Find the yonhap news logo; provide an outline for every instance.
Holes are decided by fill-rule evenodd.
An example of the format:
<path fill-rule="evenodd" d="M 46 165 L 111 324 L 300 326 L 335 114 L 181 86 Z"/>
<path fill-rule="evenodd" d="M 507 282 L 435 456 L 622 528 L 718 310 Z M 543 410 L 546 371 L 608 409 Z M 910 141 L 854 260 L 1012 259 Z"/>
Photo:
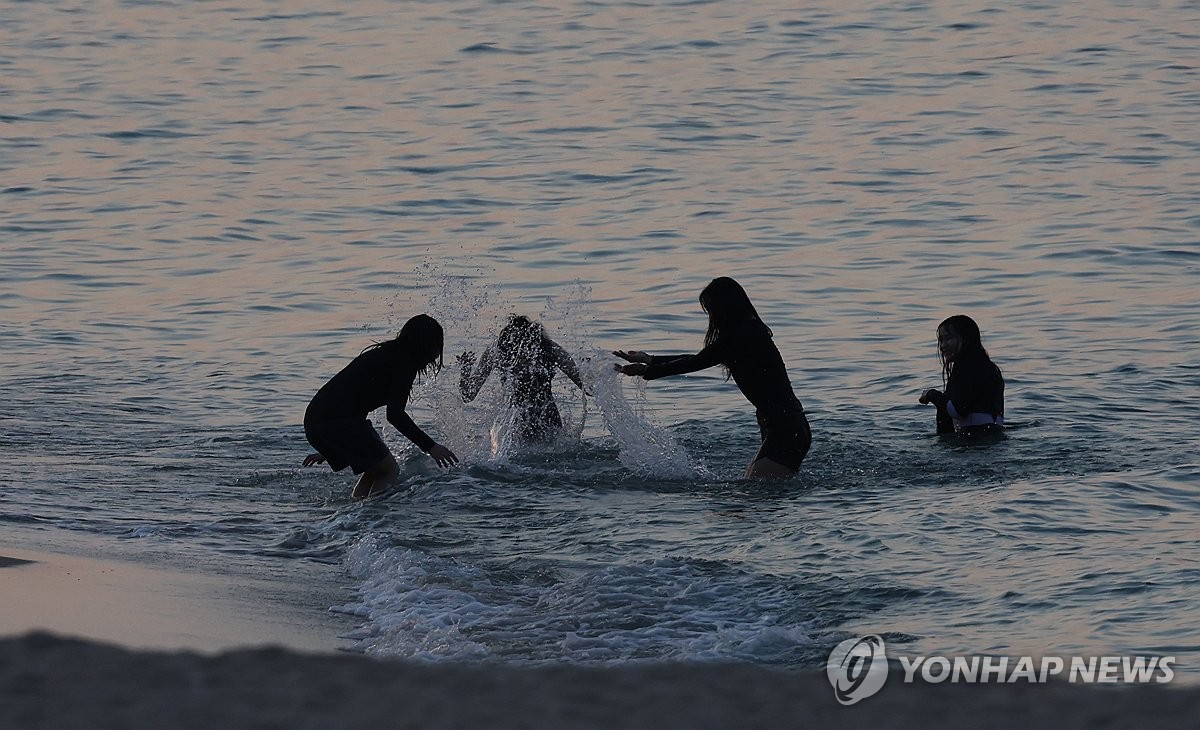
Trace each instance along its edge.
<path fill-rule="evenodd" d="M 903 683 L 910 684 L 919 678 L 925 683 L 1044 683 L 1054 678 L 1072 683 L 1126 684 L 1169 683 L 1175 678 L 1175 656 L 1094 656 L 1090 657 L 924 656 L 895 658 L 904 674 Z M 891 668 L 883 639 L 876 634 L 840 642 L 832 651 L 826 664 L 826 672 L 838 703 L 852 705 L 877 693 L 886 682 Z"/>
<path fill-rule="evenodd" d="M 870 635 L 865 637 L 843 641 L 834 648 L 827 662 L 826 673 L 834 689 L 837 700 L 844 705 L 851 705 L 873 695 L 881 689 L 887 678 L 888 668 L 884 642 L 880 636 Z"/>

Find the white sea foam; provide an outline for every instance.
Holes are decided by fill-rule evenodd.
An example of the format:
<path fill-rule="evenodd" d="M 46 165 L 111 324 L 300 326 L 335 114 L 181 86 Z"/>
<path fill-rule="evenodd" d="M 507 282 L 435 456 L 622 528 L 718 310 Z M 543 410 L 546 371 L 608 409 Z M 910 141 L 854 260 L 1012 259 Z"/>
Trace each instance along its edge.
<path fill-rule="evenodd" d="M 639 659 L 788 661 L 815 642 L 811 627 L 783 620 L 781 615 L 795 608 L 781 591 L 752 576 L 714 572 L 695 562 L 666 559 L 592 570 L 548 584 L 503 573 L 494 575 L 475 565 L 400 547 L 383 547 L 368 537 L 350 548 L 347 563 L 352 574 L 361 581 L 358 601 L 334 609 L 364 619 L 363 627 L 350 637 L 367 654 L 429 660 L 465 660 L 619 662 Z"/>

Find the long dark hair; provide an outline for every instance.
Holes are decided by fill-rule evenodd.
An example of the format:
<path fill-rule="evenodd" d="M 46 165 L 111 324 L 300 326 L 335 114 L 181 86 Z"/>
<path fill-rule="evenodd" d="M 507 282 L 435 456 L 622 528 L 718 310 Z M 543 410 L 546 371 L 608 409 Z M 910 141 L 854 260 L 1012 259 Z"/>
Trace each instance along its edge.
<path fill-rule="evenodd" d="M 947 318 L 938 325 L 938 330 L 945 328 L 954 333 L 959 339 L 959 349 L 955 356 L 956 359 L 968 355 L 977 355 L 981 357 L 994 367 L 996 367 L 981 342 L 981 333 L 978 325 L 970 316 L 959 314 Z M 943 367 L 943 382 L 948 381 L 952 367 L 952 363 L 944 354 L 940 353 Z"/>
<path fill-rule="evenodd" d="M 750 299 L 740 284 L 730 277 L 719 277 L 712 280 L 702 291 L 699 296 L 700 305 L 709 316 L 709 323 L 704 342 L 706 347 L 717 341 L 723 332 L 727 333 L 742 328 L 760 328 L 769 336 L 773 336 L 772 330 L 763 323 Z"/>
<path fill-rule="evenodd" d="M 438 321 L 427 314 L 422 314 L 412 317 L 407 321 L 393 340 L 374 344 L 364 350 L 369 350 L 395 343 L 415 358 L 418 364 L 418 369 L 421 374 L 440 371 L 443 364 L 444 330 Z"/>
<path fill-rule="evenodd" d="M 500 331 L 497 338 L 497 349 L 508 358 L 531 360 L 540 354 L 545 336 L 544 328 L 541 324 L 524 315 L 510 314 L 507 323 Z"/>

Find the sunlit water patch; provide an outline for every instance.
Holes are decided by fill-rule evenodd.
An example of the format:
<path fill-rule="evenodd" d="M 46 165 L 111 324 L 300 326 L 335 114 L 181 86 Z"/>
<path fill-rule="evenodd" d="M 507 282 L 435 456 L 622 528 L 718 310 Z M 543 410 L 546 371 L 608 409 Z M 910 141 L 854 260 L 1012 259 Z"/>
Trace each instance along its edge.
<path fill-rule="evenodd" d="M 138 561 L 268 578 L 298 606 L 355 623 L 347 647 L 384 656 L 517 662 L 689 659 L 816 667 L 832 642 L 865 630 L 923 651 L 1175 652 L 1187 666 L 1198 660 L 1187 536 L 1197 531 L 1195 454 L 1200 453 L 1197 134 L 1196 8 L 1185 4 L 1009 4 L 845 5 L 805 9 L 769 0 L 659 4 L 357 3 L 333 9 L 298 0 L 285 12 L 254 0 L 238 3 L 6 4 L 2 16 L 0 302 L 5 391 L 0 416 L 0 521 L 10 539 L 68 543 Z M 447 330 L 445 366 L 413 390 L 413 418 L 464 460 L 445 472 L 374 416 L 403 469 L 397 487 L 376 500 L 350 501 L 351 476 L 299 465 L 308 449 L 299 423 L 311 394 L 358 353 L 425 311 Z M 614 374 L 612 349 L 694 353 L 705 337 L 698 291 L 719 274 L 741 280 L 770 327 L 814 429 L 813 448 L 796 478 L 769 485 L 741 479 L 760 437 L 750 406 L 718 370 L 646 383 Z M 510 312 L 536 317 L 583 367 L 586 392 L 559 375 L 553 388 L 567 427 L 555 444 L 528 448 L 509 437 L 512 416 L 493 383 L 471 404 L 459 397 L 457 354 L 483 350 Z M 983 444 L 938 437 L 918 393 L 940 384 L 936 324 L 959 311 L 973 315 L 1006 379 L 1006 438 Z"/>

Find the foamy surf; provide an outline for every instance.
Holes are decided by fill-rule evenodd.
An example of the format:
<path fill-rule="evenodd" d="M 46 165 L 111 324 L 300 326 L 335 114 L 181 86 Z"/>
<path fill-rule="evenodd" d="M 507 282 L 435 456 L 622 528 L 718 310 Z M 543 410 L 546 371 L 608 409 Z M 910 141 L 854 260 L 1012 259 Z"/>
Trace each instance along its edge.
<path fill-rule="evenodd" d="M 797 654 L 815 645 L 817 632 L 809 622 L 783 618 L 798 613 L 790 594 L 770 581 L 698 561 L 671 559 L 648 560 L 587 570 L 546 580 L 543 576 L 489 570 L 458 560 L 435 556 L 416 549 L 382 545 L 374 538 L 365 538 L 350 548 L 346 565 L 360 584 L 356 601 L 333 609 L 362 619 L 362 627 L 350 636 L 358 650 L 373 655 L 435 661 L 470 660 L 601 663 L 641 660 L 738 660 L 784 664 L 796 661 Z"/>

